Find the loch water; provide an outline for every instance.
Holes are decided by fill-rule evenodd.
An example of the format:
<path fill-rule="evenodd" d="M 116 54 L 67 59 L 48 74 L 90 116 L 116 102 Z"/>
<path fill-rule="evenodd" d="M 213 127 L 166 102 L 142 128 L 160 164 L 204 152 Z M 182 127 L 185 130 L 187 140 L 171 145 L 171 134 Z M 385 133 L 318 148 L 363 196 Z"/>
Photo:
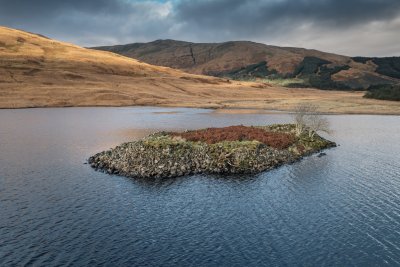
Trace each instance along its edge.
<path fill-rule="evenodd" d="M 202 109 L 135 107 L 131 108 L 75 108 L 0 110 L 0 266 L 400 266 L 400 116 L 332 115 L 328 117 L 334 132 L 328 138 L 338 143 L 338 147 L 326 151 L 326 157 L 311 156 L 293 164 L 255 175 L 227 176 L 199 175 L 163 180 L 138 180 L 96 172 L 84 163 L 93 154 L 159 130 L 179 130 L 232 125 L 258 125 L 291 122 L 291 115 L 275 112 L 264 114 L 231 114 Z"/>

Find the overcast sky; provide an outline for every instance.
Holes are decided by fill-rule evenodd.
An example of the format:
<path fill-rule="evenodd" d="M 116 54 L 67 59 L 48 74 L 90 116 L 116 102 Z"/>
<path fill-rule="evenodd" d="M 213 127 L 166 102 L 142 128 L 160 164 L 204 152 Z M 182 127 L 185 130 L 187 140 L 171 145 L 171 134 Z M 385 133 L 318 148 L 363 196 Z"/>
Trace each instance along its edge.
<path fill-rule="evenodd" d="M 218 42 L 232 40 L 249 40 L 273 45 L 311 48 L 353 56 L 359 55 L 368 56 L 400 56 L 400 0 L 163 0 L 72 0 L 68 1 L 56 0 L 0 0 L 0 25 L 11 27 L 42 34 L 52 38 L 85 46 L 109 45 L 152 41 L 158 39 L 172 39 L 199 42 Z"/>

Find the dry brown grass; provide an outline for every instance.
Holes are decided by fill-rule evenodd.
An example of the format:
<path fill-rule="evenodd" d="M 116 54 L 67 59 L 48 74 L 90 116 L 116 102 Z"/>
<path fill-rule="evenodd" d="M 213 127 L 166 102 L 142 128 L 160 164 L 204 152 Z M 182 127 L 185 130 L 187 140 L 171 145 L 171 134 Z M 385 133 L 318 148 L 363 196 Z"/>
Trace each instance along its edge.
<path fill-rule="evenodd" d="M 236 82 L 205 76 L 193 75 L 169 68 L 154 66 L 108 52 L 91 50 L 45 38 L 21 31 L 0 27 L 0 108 L 54 107 L 75 106 L 128 106 L 141 105 L 222 108 L 241 108 L 291 110 L 299 103 L 308 102 L 318 104 L 323 112 L 342 113 L 400 114 L 400 103 L 367 99 L 362 98 L 364 92 L 341 92 L 306 89 L 287 89 L 264 84 L 245 82 Z"/>

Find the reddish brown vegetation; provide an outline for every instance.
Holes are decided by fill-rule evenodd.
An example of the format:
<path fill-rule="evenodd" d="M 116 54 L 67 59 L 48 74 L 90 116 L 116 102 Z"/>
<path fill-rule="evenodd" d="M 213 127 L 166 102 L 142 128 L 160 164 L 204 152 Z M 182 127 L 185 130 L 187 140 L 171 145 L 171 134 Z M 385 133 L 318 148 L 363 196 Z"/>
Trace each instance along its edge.
<path fill-rule="evenodd" d="M 283 149 L 286 148 L 295 142 L 295 137 L 293 134 L 285 133 L 273 132 L 269 132 L 259 128 L 242 126 L 228 126 L 230 127 L 218 128 L 211 128 L 200 130 L 192 131 L 181 133 L 171 133 L 172 136 L 178 136 L 183 138 L 187 140 L 196 142 L 198 141 L 205 142 L 209 144 L 213 144 L 224 141 L 251 141 L 255 140 L 268 145 L 269 146 L 279 149 Z"/>

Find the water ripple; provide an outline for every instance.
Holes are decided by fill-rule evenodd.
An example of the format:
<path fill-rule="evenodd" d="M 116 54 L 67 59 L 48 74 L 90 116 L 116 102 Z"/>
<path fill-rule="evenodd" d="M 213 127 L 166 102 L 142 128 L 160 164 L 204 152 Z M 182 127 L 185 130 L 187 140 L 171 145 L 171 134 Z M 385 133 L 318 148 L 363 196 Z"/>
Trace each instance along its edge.
<path fill-rule="evenodd" d="M 154 108 L 76 108 L 68 109 L 0 110 L 1 139 L 0 143 L 0 266 L 208 266 L 400 266 L 400 167 L 399 116 L 333 116 L 329 118 L 335 130 L 333 138 L 341 146 L 327 151 L 325 157 L 310 156 L 297 163 L 257 175 L 227 177 L 200 175 L 160 181 L 135 180 L 99 173 L 82 164 L 89 155 L 133 138 L 139 138 L 157 129 L 179 129 L 243 124 L 247 125 L 290 121 L 290 117 L 282 114 L 223 115 L 213 116 L 206 110 Z M 159 114 L 171 110 L 179 112 L 174 114 Z"/>

